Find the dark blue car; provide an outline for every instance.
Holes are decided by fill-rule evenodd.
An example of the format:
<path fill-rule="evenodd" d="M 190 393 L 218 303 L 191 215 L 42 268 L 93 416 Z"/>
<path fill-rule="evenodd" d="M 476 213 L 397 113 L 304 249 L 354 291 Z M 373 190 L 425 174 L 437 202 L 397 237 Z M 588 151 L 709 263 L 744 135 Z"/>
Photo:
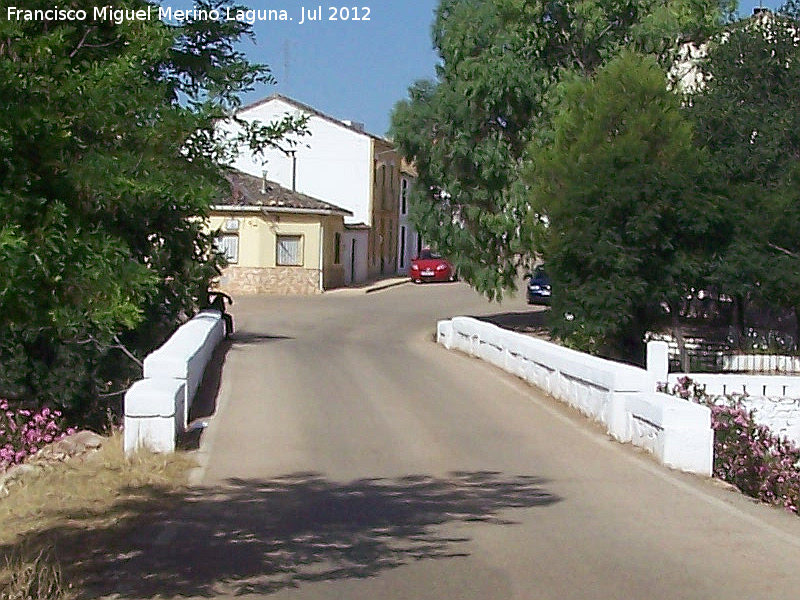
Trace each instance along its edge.
<path fill-rule="evenodd" d="M 549 278 L 543 265 L 538 265 L 529 276 L 526 295 L 528 304 L 549 304 L 551 296 L 551 287 Z"/>

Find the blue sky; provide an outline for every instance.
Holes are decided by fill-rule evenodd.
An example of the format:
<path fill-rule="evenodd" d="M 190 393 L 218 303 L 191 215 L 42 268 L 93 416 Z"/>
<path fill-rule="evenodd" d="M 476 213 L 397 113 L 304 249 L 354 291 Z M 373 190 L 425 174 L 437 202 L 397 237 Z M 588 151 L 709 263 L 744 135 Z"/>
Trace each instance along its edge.
<path fill-rule="evenodd" d="M 430 32 L 437 0 L 369 0 L 315 4 L 310 0 L 243 0 L 243 3 L 262 9 L 284 10 L 294 21 L 255 21 L 254 28 L 256 43 L 245 43 L 243 50 L 251 61 L 269 64 L 278 83 L 272 86 L 263 86 L 244 97 L 246 102 L 254 101 L 275 92 L 283 93 L 337 118 L 364 122 L 368 131 L 382 136 L 388 130 L 390 112 L 397 101 L 406 98 L 408 87 L 417 79 L 433 77 L 437 57 L 432 48 Z M 349 8 L 358 7 L 358 16 L 364 16 L 363 6 L 370 6 L 369 21 L 328 21 L 331 11 L 327 6 L 345 6 Z M 316 10 L 321 5 L 323 21 L 301 23 L 301 8 Z M 759 1 L 740 2 L 740 15 L 750 14 Z M 180 0 L 163 0 L 161 5 L 183 8 L 191 4 Z M 763 6 L 778 7 L 783 1 L 765 0 Z"/>
<path fill-rule="evenodd" d="M 360 2 L 339 2 L 337 6 L 357 6 L 363 17 L 362 6 L 370 6 L 369 21 L 321 21 L 299 25 L 297 16 L 293 22 L 255 22 L 256 45 L 245 45 L 245 52 L 253 61 L 269 63 L 279 84 L 251 92 L 245 99 L 253 100 L 274 92 L 283 93 L 338 118 L 364 122 L 368 131 L 380 135 L 385 134 L 389 126 L 389 114 L 395 102 L 406 97 L 408 88 L 415 80 L 433 77 L 437 57 L 432 48 L 430 32 L 437 0 L 369 0 Z M 277 8 L 282 2 L 287 12 L 293 7 L 299 15 L 299 7 L 321 6 L 306 0 L 271 0 L 268 4 Z M 327 19 L 331 13 L 323 3 L 323 18 Z"/>

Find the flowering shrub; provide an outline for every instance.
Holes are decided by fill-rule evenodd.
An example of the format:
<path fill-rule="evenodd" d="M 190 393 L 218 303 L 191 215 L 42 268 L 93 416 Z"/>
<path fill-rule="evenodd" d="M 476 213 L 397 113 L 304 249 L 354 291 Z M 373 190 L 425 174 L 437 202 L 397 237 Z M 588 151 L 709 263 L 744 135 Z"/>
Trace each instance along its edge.
<path fill-rule="evenodd" d="M 756 423 L 753 413 L 743 406 L 741 400 L 734 397 L 727 398 L 727 403 L 721 404 L 710 397 L 688 377 L 682 377 L 671 391 L 672 394 L 710 406 L 714 433 L 714 475 L 733 484 L 745 494 L 771 504 L 782 506 L 797 514 L 800 503 L 800 449 L 791 442 L 777 436 L 767 427 Z"/>
<path fill-rule="evenodd" d="M 27 409 L 13 409 L 7 400 L 0 399 L 0 471 L 6 470 L 10 466 L 24 461 L 26 457 L 36 453 L 42 446 L 74 433 L 74 429 L 63 429 L 60 423 L 61 415 L 60 411 L 44 408 L 38 411 L 34 411 Z"/>

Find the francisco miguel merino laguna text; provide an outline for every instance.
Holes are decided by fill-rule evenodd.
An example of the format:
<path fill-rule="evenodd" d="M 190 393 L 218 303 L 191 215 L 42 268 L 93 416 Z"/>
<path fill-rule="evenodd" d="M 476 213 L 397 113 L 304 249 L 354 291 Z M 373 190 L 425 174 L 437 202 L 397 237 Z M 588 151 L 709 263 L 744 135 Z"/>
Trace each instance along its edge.
<path fill-rule="evenodd" d="M 251 24 L 258 20 L 266 20 L 285 21 L 290 20 L 286 10 L 244 10 L 227 7 L 223 10 L 207 9 L 174 10 L 170 7 L 158 7 L 150 6 L 138 10 L 116 8 L 111 5 L 100 7 L 94 7 L 91 13 L 91 21 L 111 21 L 118 25 L 126 21 L 148 21 L 156 17 L 160 20 L 169 21 L 200 20 L 213 20 L 244 21 Z M 49 9 L 27 9 L 11 6 L 7 8 L 6 19 L 20 21 L 84 21 L 90 18 L 87 10 L 66 8 L 55 6 Z"/>

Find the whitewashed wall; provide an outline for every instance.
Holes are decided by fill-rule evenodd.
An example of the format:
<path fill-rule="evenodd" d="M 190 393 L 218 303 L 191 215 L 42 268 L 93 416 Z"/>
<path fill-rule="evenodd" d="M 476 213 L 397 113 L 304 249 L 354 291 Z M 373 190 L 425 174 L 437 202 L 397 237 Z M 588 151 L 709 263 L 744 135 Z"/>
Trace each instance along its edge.
<path fill-rule="evenodd" d="M 674 386 L 680 378 L 688 376 L 696 383 L 702 386 L 709 395 L 742 395 L 772 397 L 778 398 L 783 397 L 800 398 L 800 377 L 775 375 L 764 375 L 758 374 L 752 375 L 732 374 L 694 373 L 669 373 L 668 380 L 670 386 Z"/>
<path fill-rule="evenodd" d="M 662 464 L 682 470 L 710 476 L 713 462 L 713 433 L 710 420 L 710 410 L 706 407 L 654 391 L 657 373 L 591 356 L 468 317 L 455 317 L 437 324 L 437 341 L 449 349 L 456 349 L 485 360 L 527 381 L 604 425 L 610 435 L 622 442 L 630 442 L 653 453 Z"/>
<path fill-rule="evenodd" d="M 183 325 L 159 348 L 144 359 L 144 379 L 136 382 L 126 393 L 124 403 L 124 446 L 126 454 L 142 448 L 158 452 L 172 452 L 175 448 L 176 435 L 186 429 L 190 409 L 206 367 L 216 347 L 225 335 L 225 326 L 220 312 L 216 310 L 204 310 Z"/>
<path fill-rule="evenodd" d="M 800 398 L 750 396 L 742 399 L 748 410 L 754 411 L 754 418 L 757 423 L 767 426 L 772 432 L 791 441 L 800 448 Z"/>
<path fill-rule="evenodd" d="M 297 138 L 297 143 L 294 147 L 296 159 L 296 189 L 300 192 L 350 210 L 354 215 L 345 217 L 345 224 L 360 223 L 372 225 L 370 202 L 372 169 L 372 142 L 370 136 L 311 113 L 304 113 L 311 115 L 308 122 L 309 135 Z M 287 188 L 292 189 L 292 158 L 279 150 L 271 149 L 255 156 L 248 148 L 242 148 L 240 157 L 234 162 L 233 167 L 258 177 L 262 177 L 262 171 L 266 168 L 268 179 L 275 181 Z M 245 121 L 259 121 L 265 124 L 280 120 L 287 114 L 295 115 L 304 114 L 294 105 L 276 96 L 241 112 L 237 115 Z"/>
<path fill-rule="evenodd" d="M 670 387 L 674 386 L 680 378 L 688 376 L 693 382 L 703 387 L 709 396 L 734 396 L 749 410 L 754 411 L 754 417 L 757 422 L 770 428 L 773 432 L 790 440 L 800 447 L 800 376 L 759 375 L 692 373 L 672 373 L 667 377 Z M 726 398 L 717 398 L 718 403 L 726 402 Z"/>

